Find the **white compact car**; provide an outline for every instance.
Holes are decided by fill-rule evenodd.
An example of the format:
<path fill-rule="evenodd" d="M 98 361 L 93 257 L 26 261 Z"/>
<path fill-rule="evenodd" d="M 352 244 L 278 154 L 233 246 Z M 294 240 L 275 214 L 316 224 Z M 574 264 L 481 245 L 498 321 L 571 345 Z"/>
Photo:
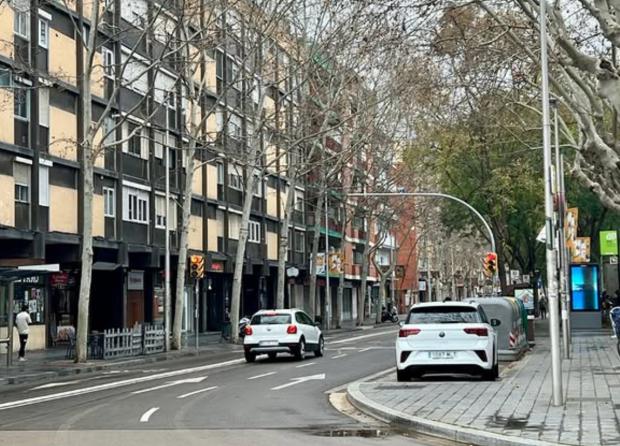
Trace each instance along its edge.
<path fill-rule="evenodd" d="M 497 336 L 493 327 L 499 325 L 500 321 L 496 319 L 489 320 L 481 306 L 477 303 L 451 302 L 418 303 L 412 307 L 406 320 L 401 326 L 396 343 L 397 381 L 406 381 L 413 377 L 418 378 L 427 373 L 466 373 L 474 375 L 482 375 L 483 379 L 494 380 L 499 376 L 497 341 Z"/>
<path fill-rule="evenodd" d="M 298 309 L 283 309 L 281 310 L 262 310 L 254 314 L 249 324 L 245 327 L 244 348 L 246 362 L 254 362 L 258 354 L 267 354 L 272 360 L 279 353 L 290 353 L 300 360 L 305 357 L 306 352 L 313 351 L 316 357 L 324 356 L 324 340 L 321 330 L 308 314 Z"/>

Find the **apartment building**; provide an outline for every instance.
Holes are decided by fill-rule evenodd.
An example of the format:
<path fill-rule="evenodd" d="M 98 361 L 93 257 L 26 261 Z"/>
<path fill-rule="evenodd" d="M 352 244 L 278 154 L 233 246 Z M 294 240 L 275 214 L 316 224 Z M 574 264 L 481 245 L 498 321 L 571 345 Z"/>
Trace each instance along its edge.
<path fill-rule="evenodd" d="M 81 174 L 83 165 L 79 142 L 84 138 L 83 96 L 87 90 L 92 94 L 93 121 L 105 116 L 98 137 L 99 150 L 95 162 L 93 214 L 94 255 L 90 327 L 95 330 L 163 320 L 163 272 L 166 217 L 170 219 L 173 275 L 173 286 L 179 240 L 180 202 L 187 169 L 194 168 L 189 236 L 189 254 L 201 253 L 206 257 L 207 275 L 200 285 L 199 327 L 194 327 L 190 315 L 195 303 L 191 293 L 186 293 L 186 329 L 218 330 L 228 306 L 247 175 L 260 175 L 258 186 L 254 189 L 243 280 L 242 311 L 245 315 L 274 304 L 280 226 L 282 221 L 283 203 L 289 186 L 287 162 L 300 154 L 282 153 L 277 142 L 293 124 L 296 101 L 292 64 L 284 43 L 270 39 L 266 50 L 248 57 L 244 27 L 238 11 L 201 11 L 191 17 L 210 22 L 215 38 L 210 48 L 201 50 L 194 76 L 204 89 L 200 98 L 201 129 L 195 159 L 184 156 L 188 143 L 188 100 L 176 74 L 180 67 L 174 57 L 163 57 L 173 40 L 181 41 L 174 14 L 167 13 L 160 3 L 143 0 L 87 1 L 78 0 L 34 2 L 19 0 L 0 4 L 0 230 L 0 267 L 45 263 L 60 263 L 61 273 L 15 283 L 16 304 L 29 303 L 33 317 L 32 348 L 49 346 L 58 327 L 76 325 L 80 267 L 80 235 L 84 227 Z M 301 272 L 288 289 L 301 296 L 308 266 L 305 219 L 304 180 L 297 180 L 288 264 Z M 261 81 L 267 86 L 264 107 L 268 116 L 261 141 L 262 166 L 244 166 L 242 156 L 256 125 L 258 93 L 251 87 Z M 90 16 L 95 3 L 102 11 L 91 65 L 84 48 L 91 30 Z M 170 178 L 171 214 L 166 216 L 165 180 L 167 169 Z M 86 66 L 92 67 L 91 86 L 84 85 L 82 74 Z M 265 79 L 250 66 L 261 57 Z M 161 23 L 160 28 L 148 29 L 146 23 Z"/>

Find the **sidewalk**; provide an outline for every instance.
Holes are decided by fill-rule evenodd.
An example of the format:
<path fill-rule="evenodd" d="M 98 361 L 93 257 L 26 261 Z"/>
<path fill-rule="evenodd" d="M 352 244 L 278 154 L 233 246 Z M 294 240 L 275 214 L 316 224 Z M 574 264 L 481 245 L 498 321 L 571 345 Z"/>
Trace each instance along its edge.
<path fill-rule="evenodd" d="M 562 360 L 563 390 L 566 403 L 564 407 L 552 407 L 551 399 L 550 343 L 543 330 L 537 330 L 536 347 L 520 361 L 512 364 L 502 372 L 501 379 L 495 382 L 483 382 L 467 379 L 416 380 L 410 383 L 397 383 L 393 374 L 384 382 L 351 384 L 348 389 L 348 396 L 352 403 L 360 409 L 384 420 L 404 425 L 418 431 L 472 444 L 485 445 L 620 445 L 620 359 L 616 351 L 615 339 L 611 339 L 608 331 L 574 333 L 571 360 Z"/>
<path fill-rule="evenodd" d="M 128 357 L 112 360 L 90 360 L 85 363 L 77 364 L 69 359 L 65 359 L 66 345 L 60 345 L 56 347 L 40 351 L 26 352 L 27 362 L 18 362 L 16 352 L 13 358 L 13 365 L 7 369 L 5 352 L 4 348 L 0 353 L 0 388 L 6 384 L 17 384 L 47 380 L 78 374 L 82 374 L 140 364 L 178 359 L 199 354 L 212 354 L 234 352 L 243 352 L 242 346 L 233 344 L 221 339 L 221 332 L 209 332 L 199 334 L 199 349 L 195 348 L 195 336 L 191 333 L 183 337 L 183 350 L 142 356 Z M 324 332 L 326 336 L 375 328 L 370 321 L 365 321 L 368 325 L 361 327 L 356 327 L 352 321 L 343 323 L 343 327 L 339 329 L 334 329 Z M 383 324 L 376 327 L 388 327 L 394 324 Z"/>

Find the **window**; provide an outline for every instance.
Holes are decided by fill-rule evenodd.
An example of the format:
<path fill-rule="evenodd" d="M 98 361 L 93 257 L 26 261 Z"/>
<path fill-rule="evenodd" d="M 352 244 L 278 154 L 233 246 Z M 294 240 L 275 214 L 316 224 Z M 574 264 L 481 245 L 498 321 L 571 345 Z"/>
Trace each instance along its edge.
<path fill-rule="evenodd" d="M 49 207 L 50 203 L 49 176 L 49 167 L 41 165 L 39 167 L 39 205 Z"/>
<path fill-rule="evenodd" d="M 230 172 L 229 175 L 229 187 L 233 189 L 242 191 L 243 189 L 243 180 L 241 175 L 239 174 L 234 172 Z"/>
<path fill-rule="evenodd" d="M 29 120 L 30 91 L 29 87 L 25 85 L 20 83 L 16 83 L 14 90 L 14 116 L 15 118 L 27 121 Z"/>
<path fill-rule="evenodd" d="M 115 140 L 115 124 L 114 119 L 110 117 L 105 117 L 102 126 L 103 137 L 102 144 L 104 147 L 108 147 L 112 146 Z"/>
<path fill-rule="evenodd" d="M 165 229 L 166 221 L 166 215 L 165 196 L 155 195 L 155 227 L 158 228 Z"/>
<path fill-rule="evenodd" d="M 230 82 L 233 88 L 239 91 L 243 90 L 242 89 L 242 75 L 240 69 L 238 65 L 234 63 L 231 63 L 231 77 Z"/>
<path fill-rule="evenodd" d="M 241 119 L 238 115 L 231 114 L 229 119 L 228 126 L 228 135 L 233 138 L 238 139 L 242 139 L 242 129 L 241 125 L 242 125 Z"/>
<path fill-rule="evenodd" d="M 295 195 L 295 199 L 294 208 L 296 211 L 303 212 L 304 208 L 304 204 L 303 193 L 301 192 L 296 192 Z"/>
<path fill-rule="evenodd" d="M 253 195 L 257 197 L 261 197 L 262 195 L 262 187 L 261 180 L 259 176 L 260 175 L 254 175 Z"/>
<path fill-rule="evenodd" d="M 47 49 L 49 45 L 49 25 L 48 21 L 43 19 L 39 19 L 39 30 L 38 43 L 40 47 Z"/>
<path fill-rule="evenodd" d="M 155 130 L 154 133 L 154 156 L 159 159 L 163 159 L 164 155 L 164 150 L 165 140 L 166 138 L 164 133 L 160 131 Z"/>
<path fill-rule="evenodd" d="M 44 87 L 40 87 L 38 92 L 39 96 L 39 102 L 38 106 L 39 110 L 39 125 L 44 127 L 49 128 L 49 103 L 50 93 L 49 89 Z"/>
<path fill-rule="evenodd" d="M 14 165 L 15 199 L 15 201 L 21 203 L 30 203 L 30 188 L 31 178 L 30 165 L 17 162 L 15 162 Z"/>
<path fill-rule="evenodd" d="M 148 192 L 142 190 L 130 188 L 124 188 L 123 216 L 124 220 L 137 223 L 148 224 Z"/>
<path fill-rule="evenodd" d="M 219 185 L 223 185 L 224 183 L 224 165 L 220 163 L 218 163 L 217 166 L 217 184 Z"/>
<path fill-rule="evenodd" d="M 14 33 L 24 39 L 29 40 L 29 11 L 29 2 L 26 0 L 20 0 L 18 1 L 14 1 L 14 8 L 15 12 L 14 19 Z"/>
<path fill-rule="evenodd" d="M 432 323 L 437 324 L 464 323 L 482 323 L 480 315 L 475 307 L 463 307 L 443 306 L 417 308 L 410 311 L 406 324 Z"/>
<path fill-rule="evenodd" d="M 261 241 L 261 226 L 259 222 L 251 221 L 249 221 L 248 232 L 248 242 L 256 243 L 260 243 Z"/>
<path fill-rule="evenodd" d="M 295 250 L 297 252 L 304 252 L 305 250 L 305 234 L 306 233 L 302 232 L 295 231 L 294 235 L 295 239 L 294 238 Z"/>
<path fill-rule="evenodd" d="M 114 52 L 110 49 L 102 47 L 101 51 L 102 51 L 103 66 L 104 72 L 104 76 L 113 80 L 115 72 L 115 59 Z"/>
<path fill-rule="evenodd" d="M 136 124 L 131 123 L 127 123 L 126 129 L 127 147 L 126 151 L 130 154 L 138 157 L 147 158 L 147 152 L 146 145 L 144 145 L 142 135 L 143 137 L 143 130 Z"/>
<path fill-rule="evenodd" d="M 115 190 L 112 188 L 103 187 L 104 210 L 104 217 L 115 217 Z"/>

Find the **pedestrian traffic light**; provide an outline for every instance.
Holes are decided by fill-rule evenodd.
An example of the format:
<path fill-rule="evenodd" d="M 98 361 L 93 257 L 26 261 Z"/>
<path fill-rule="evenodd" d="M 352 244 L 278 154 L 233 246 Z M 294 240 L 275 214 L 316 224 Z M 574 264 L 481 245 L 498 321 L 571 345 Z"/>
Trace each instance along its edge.
<path fill-rule="evenodd" d="M 200 255 L 191 255 L 190 258 L 190 277 L 196 279 L 202 279 L 204 276 L 204 257 Z"/>
<path fill-rule="evenodd" d="M 497 269 L 497 254 L 493 252 L 488 252 L 485 256 L 483 263 L 483 267 L 485 272 L 488 276 L 492 276 L 496 273 Z"/>

